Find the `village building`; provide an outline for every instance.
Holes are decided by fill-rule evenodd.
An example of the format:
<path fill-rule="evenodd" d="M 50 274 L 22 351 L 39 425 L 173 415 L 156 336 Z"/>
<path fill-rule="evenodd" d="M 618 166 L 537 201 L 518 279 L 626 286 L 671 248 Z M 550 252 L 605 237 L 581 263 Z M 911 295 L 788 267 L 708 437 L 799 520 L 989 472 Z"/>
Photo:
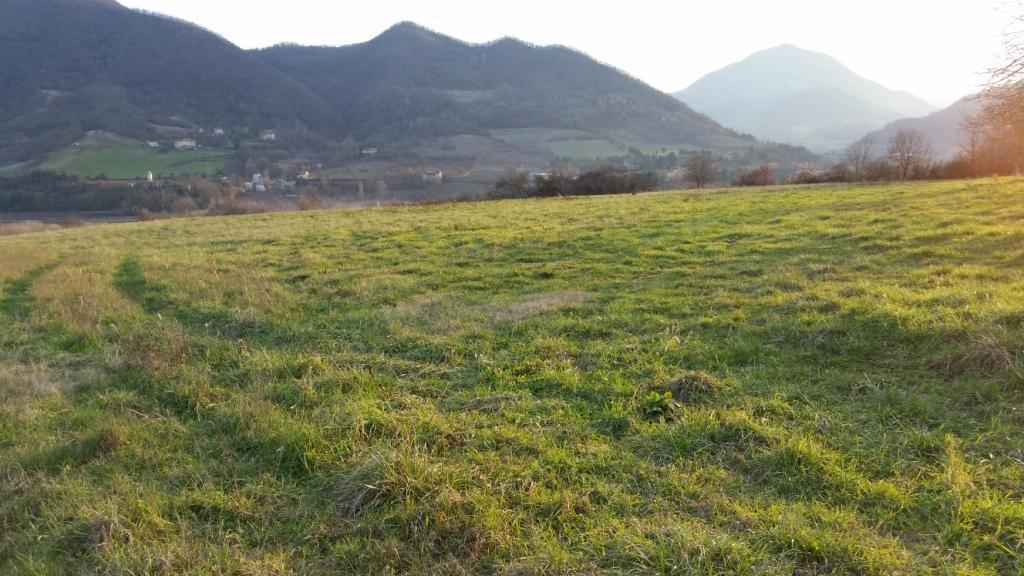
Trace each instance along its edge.
<path fill-rule="evenodd" d="M 427 184 L 431 184 L 438 185 L 443 184 L 444 180 L 444 172 L 440 170 L 429 172 L 422 174 L 422 181 Z"/>
<path fill-rule="evenodd" d="M 194 139 L 181 139 L 174 142 L 175 149 L 180 150 L 193 150 L 198 148 L 198 142 Z"/>
<path fill-rule="evenodd" d="M 262 130 L 259 134 L 259 140 L 267 142 L 273 142 L 277 140 L 277 136 L 276 131 L 272 130 Z"/>
<path fill-rule="evenodd" d="M 262 174 L 253 174 L 253 175 L 251 180 L 245 183 L 245 187 L 246 191 L 258 193 L 265 193 L 267 190 L 267 183 Z"/>

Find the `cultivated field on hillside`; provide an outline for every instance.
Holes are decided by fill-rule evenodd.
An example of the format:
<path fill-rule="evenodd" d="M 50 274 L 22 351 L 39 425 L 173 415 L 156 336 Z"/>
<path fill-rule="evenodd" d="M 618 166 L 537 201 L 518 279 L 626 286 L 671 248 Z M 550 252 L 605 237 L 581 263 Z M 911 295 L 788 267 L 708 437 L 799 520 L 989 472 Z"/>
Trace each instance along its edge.
<path fill-rule="evenodd" d="M 122 180 L 145 178 L 150 171 L 159 176 L 186 175 L 213 175 L 227 163 L 231 156 L 231 151 L 214 149 L 194 150 L 177 150 L 169 148 L 167 142 L 162 149 L 152 149 L 142 142 L 106 134 L 94 135 L 90 134 L 77 145 L 68 147 L 49 156 L 39 167 L 43 169 L 80 175 L 91 178 L 99 176 Z"/>
<path fill-rule="evenodd" d="M 821 187 L 498 202 L 125 224 L 0 238 L 0 574 L 961 574 L 1019 574 L 1024 564 L 1024 181 L 1002 180 L 863 187 Z"/>

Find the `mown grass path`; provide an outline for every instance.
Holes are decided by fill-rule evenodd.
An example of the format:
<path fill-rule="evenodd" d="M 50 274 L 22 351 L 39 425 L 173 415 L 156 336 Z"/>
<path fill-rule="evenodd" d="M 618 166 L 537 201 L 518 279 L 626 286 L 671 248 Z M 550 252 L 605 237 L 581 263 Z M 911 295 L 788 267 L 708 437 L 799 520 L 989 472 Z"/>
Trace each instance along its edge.
<path fill-rule="evenodd" d="M 822 187 L 507 202 L 139 223 L 0 239 L 0 574 L 1016 574 L 1024 565 L 1024 182 L 1001 180 L 856 188 Z"/>

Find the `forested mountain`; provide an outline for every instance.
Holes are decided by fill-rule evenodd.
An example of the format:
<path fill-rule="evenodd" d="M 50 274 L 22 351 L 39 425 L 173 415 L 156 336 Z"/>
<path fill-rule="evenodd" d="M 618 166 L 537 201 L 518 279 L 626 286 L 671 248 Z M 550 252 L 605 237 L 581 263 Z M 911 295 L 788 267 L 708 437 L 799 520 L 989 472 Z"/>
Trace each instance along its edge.
<path fill-rule="evenodd" d="M 536 47 L 510 38 L 483 45 L 469 44 L 408 23 L 398 24 L 367 43 L 338 47 L 307 47 L 288 45 L 247 52 L 211 32 L 179 20 L 128 9 L 112 0 L 0 0 L 0 132 L 0 166 L 29 159 L 71 144 L 90 131 L 102 131 L 138 139 L 184 136 L 202 129 L 223 128 L 233 138 L 249 138 L 263 129 L 273 129 L 283 136 L 277 146 L 328 144 L 350 139 L 363 144 L 421 141 L 464 135 L 488 138 L 505 146 L 526 146 L 532 154 L 556 154 L 568 148 L 594 149 L 614 155 L 634 149 L 712 149 L 750 154 L 755 146 L 770 160 L 773 151 L 693 110 L 682 103 L 621 72 L 565 47 Z M 779 153 L 792 157 L 792 148 Z"/>
<path fill-rule="evenodd" d="M 934 111 L 933 107 L 912 94 L 892 90 L 856 74 L 834 58 L 789 45 L 784 45 L 757 53 L 740 62 L 711 73 L 676 95 L 682 101 L 726 126 L 764 139 L 801 145 L 823 151 L 843 148 L 867 132 L 878 129 L 898 119 L 921 116 Z"/>
<path fill-rule="evenodd" d="M 313 130 L 328 134 L 335 132 L 335 116 L 318 96 L 280 71 L 220 37 L 188 23 L 127 9 L 112 0 L 0 0 L 0 131 L 6 136 L 0 143 L 0 162 L 23 160 L 74 141 L 88 130 L 104 130 L 139 138 L 152 137 L 166 127 L 190 128 L 219 126 L 255 130 L 288 126 L 294 130 Z"/>
<path fill-rule="evenodd" d="M 579 130 L 627 142 L 706 146 L 735 145 L 743 139 L 662 93 L 618 71 L 564 47 L 535 47 L 510 38 L 484 45 L 470 44 L 429 31 L 410 22 L 395 26 L 367 43 L 335 48 L 322 47 L 280 46 L 258 52 L 260 57 L 304 83 L 334 106 L 346 131 L 357 138 L 416 136 L 426 137 L 485 132 L 489 130 L 542 127 Z"/>

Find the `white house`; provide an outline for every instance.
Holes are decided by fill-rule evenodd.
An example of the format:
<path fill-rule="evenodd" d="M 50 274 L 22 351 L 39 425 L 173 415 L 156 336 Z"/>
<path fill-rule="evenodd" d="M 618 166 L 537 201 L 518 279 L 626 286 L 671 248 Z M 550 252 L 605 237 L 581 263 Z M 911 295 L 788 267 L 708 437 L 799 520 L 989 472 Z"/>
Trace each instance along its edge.
<path fill-rule="evenodd" d="M 153 148 L 159 148 L 161 144 L 157 141 L 147 141 L 146 143 L 148 147 Z"/>
<path fill-rule="evenodd" d="M 193 139 L 183 139 L 181 140 L 175 140 L 174 145 L 175 149 L 180 150 L 192 150 L 198 148 L 197 140 Z"/>
<path fill-rule="evenodd" d="M 272 130 L 262 130 L 259 135 L 259 138 L 261 141 L 272 142 L 277 140 L 277 136 L 276 131 Z"/>
<path fill-rule="evenodd" d="M 429 172 L 422 174 L 422 182 L 429 184 L 443 184 L 444 180 L 444 173 L 440 170 Z"/>

